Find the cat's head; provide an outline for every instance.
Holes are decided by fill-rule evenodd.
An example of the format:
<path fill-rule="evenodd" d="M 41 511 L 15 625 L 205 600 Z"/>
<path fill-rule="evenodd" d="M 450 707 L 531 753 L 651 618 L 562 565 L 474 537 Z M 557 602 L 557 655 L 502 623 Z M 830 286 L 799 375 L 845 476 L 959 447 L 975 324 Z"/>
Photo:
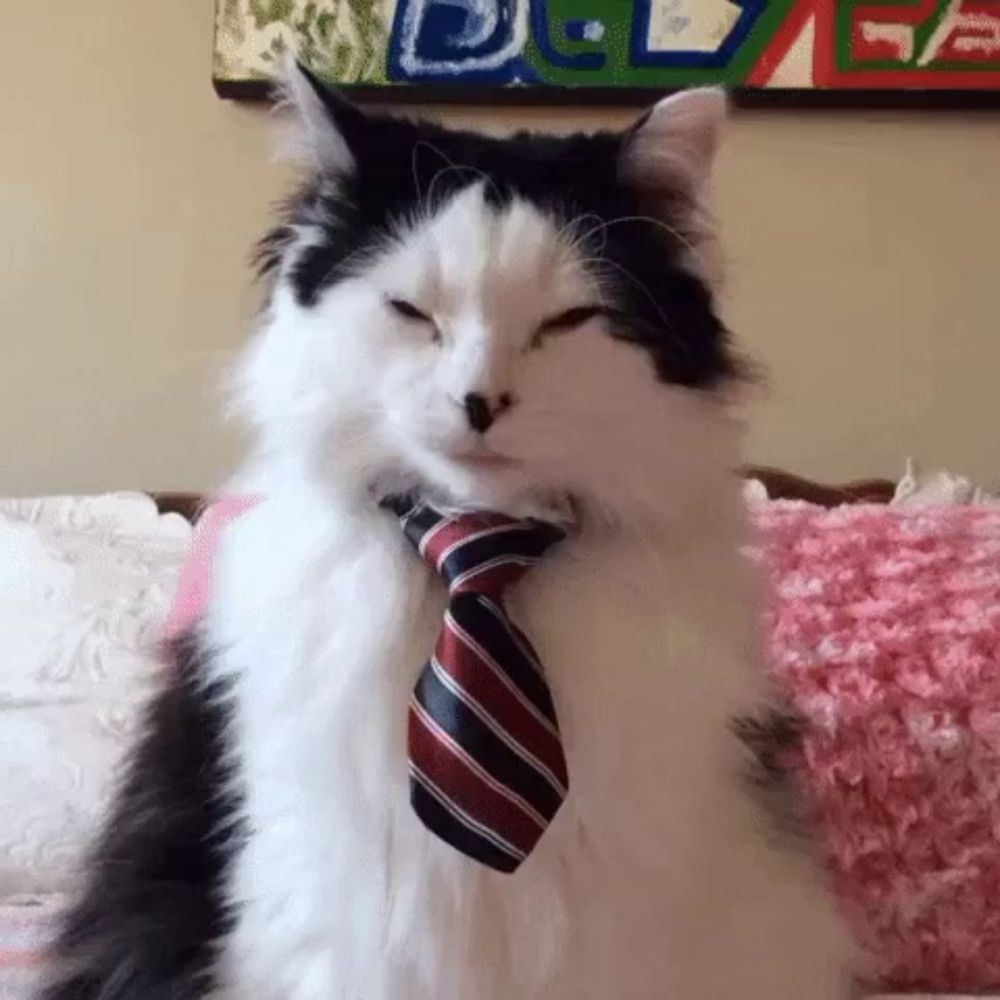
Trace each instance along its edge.
<path fill-rule="evenodd" d="M 527 511 L 552 497 L 571 496 L 609 510 L 668 507 L 683 491 L 734 462 L 733 431 L 722 400 L 738 373 L 712 299 L 712 250 L 701 202 L 726 104 L 717 90 L 689 91 L 661 101 L 625 134 L 492 137 L 363 112 L 300 70 L 289 87 L 305 139 L 312 175 L 262 245 L 262 264 L 272 283 L 264 325 L 242 368 L 241 391 L 270 458 L 332 490 L 422 488 L 456 503 Z"/>

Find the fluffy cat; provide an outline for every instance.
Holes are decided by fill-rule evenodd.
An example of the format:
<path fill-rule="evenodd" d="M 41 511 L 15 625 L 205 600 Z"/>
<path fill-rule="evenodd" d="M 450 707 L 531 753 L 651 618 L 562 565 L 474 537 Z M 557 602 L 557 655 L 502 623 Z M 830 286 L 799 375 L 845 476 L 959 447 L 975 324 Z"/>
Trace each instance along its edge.
<path fill-rule="evenodd" d="M 739 555 L 743 529 L 736 476 L 741 434 L 731 406 L 743 374 L 713 305 L 713 246 L 701 204 L 725 109 L 720 93 L 694 90 L 663 100 L 625 134 L 493 138 L 361 112 L 302 71 L 290 83 L 313 174 L 261 248 L 272 289 L 262 324 L 239 370 L 239 402 L 257 436 L 237 487 L 263 499 L 226 530 L 215 558 L 212 594 L 199 629 L 178 646 L 176 676 L 154 705 L 93 861 L 90 884 L 64 924 L 46 1000 L 786 1000 L 838 1000 L 849 994 L 848 951 L 809 852 L 777 829 L 759 788 L 782 781 L 767 740 L 772 717 L 757 648 L 756 588 Z M 498 874 L 462 856 L 424 828 L 409 807 L 405 715 L 413 684 L 441 626 L 445 589 L 413 552 L 379 499 L 407 491 L 450 505 L 561 520 L 570 536 L 516 587 L 507 604 L 540 653 L 559 713 L 572 782 L 569 796 L 534 852 L 515 875 Z"/>

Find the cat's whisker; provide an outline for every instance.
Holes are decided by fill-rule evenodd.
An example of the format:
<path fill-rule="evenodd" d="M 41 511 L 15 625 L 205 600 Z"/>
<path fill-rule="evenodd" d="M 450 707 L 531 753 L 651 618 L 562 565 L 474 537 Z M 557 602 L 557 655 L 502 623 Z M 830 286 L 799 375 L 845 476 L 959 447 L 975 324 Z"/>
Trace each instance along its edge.
<path fill-rule="evenodd" d="M 426 205 L 426 197 L 421 193 L 418 161 L 421 150 L 428 150 L 442 160 L 448 166 L 454 166 L 453 161 L 436 146 L 427 139 L 420 139 L 414 145 L 411 154 L 411 169 L 417 205 L 422 206 Z"/>
<path fill-rule="evenodd" d="M 669 318 L 650 289 L 624 266 L 614 261 L 604 258 L 590 258 L 580 262 L 585 266 L 597 265 L 594 271 L 596 277 L 600 280 L 599 268 L 610 268 L 620 274 L 628 280 L 647 297 L 662 321 L 666 332 L 670 334 L 672 340 L 687 359 L 691 361 L 691 354 L 690 349 L 671 322 Z M 613 297 L 609 296 L 607 301 L 613 301 Z"/>
<path fill-rule="evenodd" d="M 585 238 L 583 234 L 576 231 L 576 227 L 581 226 L 590 220 L 595 220 L 599 223 L 603 220 L 595 213 L 583 213 L 564 224 L 557 234 L 558 240 L 565 240 L 574 251 L 583 246 Z M 602 250 L 606 242 L 606 237 L 597 252 Z M 601 227 L 595 226 L 588 232 L 593 232 Z"/>
<path fill-rule="evenodd" d="M 485 187 L 491 187 L 499 196 L 499 190 L 494 180 L 481 169 L 466 165 L 450 163 L 436 172 L 429 185 L 425 201 L 429 206 L 433 204 L 433 195 L 434 189 L 439 179 L 453 172 L 469 173 L 481 180 Z"/>
<path fill-rule="evenodd" d="M 687 236 L 678 229 L 663 220 L 651 216 L 637 215 L 623 216 L 602 222 L 583 235 L 582 240 L 586 240 L 595 232 L 605 232 L 612 226 L 627 223 L 646 223 L 662 229 L 673 239 L 680 243 L 698 262 L 700 266 L 705 266 L 704 253 Z"/>

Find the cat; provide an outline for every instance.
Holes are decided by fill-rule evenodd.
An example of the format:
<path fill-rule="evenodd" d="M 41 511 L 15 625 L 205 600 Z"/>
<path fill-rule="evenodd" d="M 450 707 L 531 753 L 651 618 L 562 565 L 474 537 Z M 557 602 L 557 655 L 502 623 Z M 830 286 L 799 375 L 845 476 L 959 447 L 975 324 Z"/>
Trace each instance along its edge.
<path fill-rule="evenodd" d="M 740 400 L 749 375 L 716 311 L 717 255 L 704 201 L 726 109 L 722 92 L 703 88 L 666 97 L 624 133 L 488 136 L 362 111 L 299 68 L 288 83 L 310 176 L 260 247 L 270 292 L 259 329 L 236 372 L 236 404 L 252 425 L 256 442 L 232 488 L 259 500 L 224 532 L 214 558 L 212 592 L 200 624 L 176 645 L 173 679 L 154 702 L 91 863 L 89 884 L 67 917 L 54 950 L 45 1000 L 609 1000 L 837 1000 L 850 994 L 851 953 L 809 848 L 780 826 L 766 782 L 785 783 L 768 742 L 772 701 L 759 654 L 757 584 L 741 557 Z M 410 548 L 382 499 L 407 494 L 451 506 L 560 522 L 569 536 L 517 585 L 507 605 L 540 654 L 558 710 L 571 781 L 568 799 L 517 873 L 499 874 L 461 855 L 422 825 L 409 805 L 405 714 L 414 683 L 441 627 L 445 587 Z"/>

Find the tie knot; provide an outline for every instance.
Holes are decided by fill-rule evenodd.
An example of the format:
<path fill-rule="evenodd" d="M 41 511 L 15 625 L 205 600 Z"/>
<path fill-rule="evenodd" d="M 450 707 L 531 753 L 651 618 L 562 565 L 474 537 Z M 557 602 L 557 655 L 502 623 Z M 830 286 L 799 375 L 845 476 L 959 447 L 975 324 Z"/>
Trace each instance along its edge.
<path fill-rule="evenodd" d="M 554 544 L 564 537 L 563 532 L 553 525 L 539 521 L 518 519 L 490 512 L 445 514 L 424 503 L 401 505 L 394 502 L 391 507 L 399 514 L 405 535 L 424 559 L 444 578 L 451 594 L 474 593 L 499 597 L 507 587 L 513 584 Z"/>

